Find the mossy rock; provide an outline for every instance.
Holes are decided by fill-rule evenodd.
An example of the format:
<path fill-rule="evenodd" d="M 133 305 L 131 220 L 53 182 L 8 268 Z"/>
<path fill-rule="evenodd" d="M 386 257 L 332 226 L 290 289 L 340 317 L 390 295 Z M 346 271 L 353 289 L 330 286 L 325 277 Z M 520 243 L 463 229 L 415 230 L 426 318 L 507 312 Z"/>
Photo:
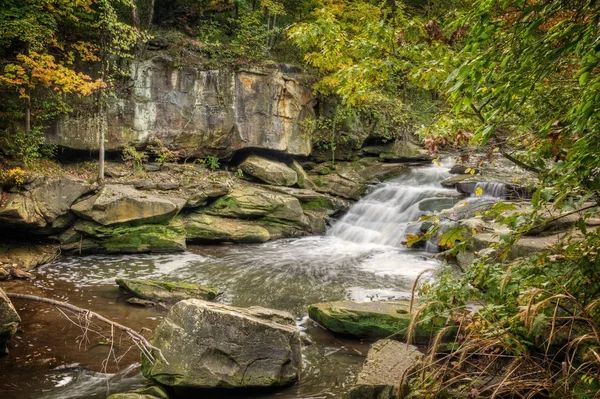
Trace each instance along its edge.
<path fill-rule="evenodd" d="M 309 307 L 309 316 L 323 327 L 335 333 L 355 337 L 383 338 L 390 337 L 397 339 L 405 339 L 408 334 L 411 316 L 408 312 L 409 306 L 408 301 L 381 301 L 361 303 L 344 301 L 314 304 Z M 432 335 L 432 328 L 421 325 L 417 325 L 413 336 L 416 341 L 427 341 Z"/>
<path fill-rule="evenodd" d="M 126 224 L 111 226 L 103 226 L 91 221 L 78 221 L 73 228 L 62 234 L 59 238 L 61 242 L 61 248 L 66 251 L 73 251 L 85 253 L 144 253 L 151 252 L 156 253 L 177 252 L 185 250 L 185 230 L 180 222 L 173 222 L 169 225 L 156 225 L 152 224 L 136 226 Z"/>
<path fill-rule="evenodd" d="M 252 243 L 260 243 L 268 241 L 271 237 L 269 231 L 259 225 L 254 221 L 245 221 L 237 219 L 225 218 L 198 213 L 192 213 L 183 218 L 187 239 L 193 241 L 229 242 Z"/>
<path fill-rule="evenodd" d="M 143 299 L 158 301 L 174 302 L 187 299 L 198 299 L 211 300 L 216 298 L 221 292 L 214 288 L 200 285 L 177 282 L 165 282 L 146 280 L 116 279 L 116 283 L 122 288 Z"/>

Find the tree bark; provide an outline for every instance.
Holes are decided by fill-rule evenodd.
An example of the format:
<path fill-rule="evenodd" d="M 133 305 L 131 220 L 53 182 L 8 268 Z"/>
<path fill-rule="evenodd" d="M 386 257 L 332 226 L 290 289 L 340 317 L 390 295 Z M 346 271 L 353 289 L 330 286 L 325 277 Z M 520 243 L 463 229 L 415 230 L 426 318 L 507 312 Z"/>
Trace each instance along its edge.
<path fill-rule="evenodd" d="M 154 13 L 155 4 L 155 0 L 150 0 L 147 23 L 147 29 L 150 29 L 152 25 Z"/>
<path fill-rule="evenodd" d="M 27 89 L 26 91 L 27 99 L 26 97 L 25 114 L 25 122 L 24 120 L 25 126 L 25 131 L 27 135 L 29 135 L 31 131 L 31 101 L 30 94 L 31 94 L 29 89 Z"/>

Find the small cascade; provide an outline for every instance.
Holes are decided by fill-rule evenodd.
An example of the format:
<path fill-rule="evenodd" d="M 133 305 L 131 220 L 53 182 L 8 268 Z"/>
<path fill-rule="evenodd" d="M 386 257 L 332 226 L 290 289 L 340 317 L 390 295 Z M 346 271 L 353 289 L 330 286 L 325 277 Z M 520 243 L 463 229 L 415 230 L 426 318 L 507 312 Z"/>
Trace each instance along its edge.
<path fill-rule="evenodd" d="M 338 221 L 327 234 L 348 241 L 361 244 L 377 244 L 398 247 L 404 239 L 408 223 L 417 220 L 424 212 L 419 209 L 418 203 L 424 199 L 451 196 L 457 192 L 453 190 L 445 189 L 440 186 L 440 182 L 449 177 L 450 173 L 446 167 L 431 166 L 426 168 L 416 169 L 406 175 L 376 186 L 374 191 L 351 207 L 347 214 Z"/>
<path fill-rule="evenodd" d="M 485 198 L 504 199 L 508 198 L 507 197 L 507 188 L 506 184 L 497 182 L 478 182 L 475 187 L 476 192 L 478 188 L 481 188 L 483 194 L 479 197 Z"/>

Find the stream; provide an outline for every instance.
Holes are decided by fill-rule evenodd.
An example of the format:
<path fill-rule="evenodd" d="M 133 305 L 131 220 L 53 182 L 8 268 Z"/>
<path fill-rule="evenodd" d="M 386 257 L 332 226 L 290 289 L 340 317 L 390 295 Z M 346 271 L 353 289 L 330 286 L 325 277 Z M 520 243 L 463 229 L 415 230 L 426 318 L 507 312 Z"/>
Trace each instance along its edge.
<path fill-rule="evenodd" d="M 424 199 L 457 195 L 455 191 L 442 188 L 440 182 L 450 176 L 448 168 L 435 166 L 416 168 L 407 175 L 376 185 L 322 236 L 278 240 L 258 245 L 193 246 L 185 253 L 169 254 L 69 257 L 37 269 L 38 279 L 29 283 L 10 281 L 6 290 L 48 296 L 88 308 L 136 329 L 156 327 L 166 313 L 156 308 L 139 308 L 125 303 L 126 296 L 117 289 L 115 278 L 155 279 L 206 284 L 224 291 L 218 301 L 236 306 L 262 306 L 289 311 L 296 317 L 303 336 L 303 373 L 300 381 L 293 386 L 259 398 L 322 398 L 345 397 L 352 386 L 371 342 L 338 338 L 311 322 L 305 314 L 310 303 L 349 299 L 357 302 L 408 298 L 413 281 L 421 271 L 439 265 L 426 251 L 405 248 L 402 244 L 409 224 L 422 214 L 417 204 Z M 83 335 L 81 329 L 68 322 L 57 310 L 47 306 L 15 300 L 15 304 L 24 321 L 6 358 L 0 359 L 0 368 L 7 371 L 0 378 L 0 398 L 104 398 L 109 394 L 124 392 L 145 385 L 138 366 L 139 353 L 115 342 L 117 356 L 121 356 L 118 370 L 113 364 L 101 372 L 109 347 L 99 342 L 94 334 Z"/>

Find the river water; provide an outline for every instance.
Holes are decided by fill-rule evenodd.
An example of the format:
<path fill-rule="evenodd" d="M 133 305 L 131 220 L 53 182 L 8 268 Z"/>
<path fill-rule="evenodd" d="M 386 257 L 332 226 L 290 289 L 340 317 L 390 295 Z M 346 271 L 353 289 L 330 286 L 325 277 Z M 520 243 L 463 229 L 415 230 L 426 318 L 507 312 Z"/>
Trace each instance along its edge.
<path fill-rule="evenodd" d="M 408 298 L 414 278 L 426 268 L 434 268 L 438 265 L 427 252 L 405 248 L 402 244 L 408 225 L 422 214 L 418 206 L 419 200 L 456 195 L 455 191 L 442 188 L 439 183 L 449 176 L 448 168 L 434 166 L 413 169 L 411 173 L 376 186 L 331 227 L 326 235 L 274 241 L 259 245 L 196 246 L 181 254 L 70 257 L 38 269 L 39 278 L 31 283 L 11 282 L 7 290 L 49 296 L 91 309 L 135 329 L 154 328 L 167 313 L 158 309 L 134 307 L 125 303 L 125 297 L 114 283 L 115 278 L 155 279 L 199 283 L 213 286 L 225 292 L 218 300 L 236 306 L 261 306 L 287 310 L 295 316 L 303 335 L 303 374 L 299 383 L 264 398 L 318 398 L 345 397 L 356 377 L 370 343 L 336 337 L 317 326 L 306 317 L 307 306 L 312 303 L 347 299 L 360 302 L 364 301 Z M 123 355 L 118 368 L 112 363 L 100 374 L 109 349 L 92 334 L 82 335 L 81 329 L 68 322 L 54 309 L 16 300 L 15 304 L 23 318 L 22 330 L 13 341 L 10 356 L 0 360 L 0 369 L 9 371 L 0 376 L 0 398 L 104 398 L 107 394 L 121 392 L 144 385 L 138 367 L 139 353 L 115 342 L 116 354 Z"/>

